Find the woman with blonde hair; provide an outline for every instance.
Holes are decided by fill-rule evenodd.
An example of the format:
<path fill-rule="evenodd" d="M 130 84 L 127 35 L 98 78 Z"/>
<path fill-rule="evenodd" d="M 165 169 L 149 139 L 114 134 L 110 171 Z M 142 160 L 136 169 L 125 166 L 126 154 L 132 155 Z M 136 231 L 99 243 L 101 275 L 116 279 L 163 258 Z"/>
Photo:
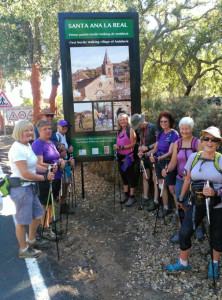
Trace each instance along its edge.
<path fill-rule="evenodd" d="M 19 251 L 19 258 L 35 258 L 41 255 L 41 251 L 33 249 L 46 246 L 46 242 L 42 240 L 36 240 L 35 237 L 36 231 L 44 212 L 37 195 L 36 185 L 35 181 L 46 181 L 54 179 L 54 175 L 52 172 L 48 172 L 46 167 L 42 167 L 37 164 L 38 160 L 29 143 L 33 139 L 34 133 L 33 125 L 28 120 L 20 120 L 15 126 L 13 132 L 13 137 L 15 141 L 11 147 L 8 154 L 9 160 L 11 167 L 12 173 L 11 177 L 16 177 L 26 182 L 18 186 L 10 189 L 10 194 L 11 198 L 15 204 L 16 209 L 16 213 L 15 217 L 17 222 L 16 227 L 16 236 L 18 240 L 20 248 Z M 26 235 L 27 225 L 29 225 L 29 238 L 26 243 Z M 41 172 L 41 175 L 35 173 L 36 171 Z"/>
<path fill-rule="evenodd" d="M 123 113 L 118 115 L 117 122 L 118 134 L 116 143 L 113 148 L 117 152 L 118 162 L 119 171 L 123 182 L 124 188 L 124 197 L 120 201 L 120 203 L 124 203 L 128 207 L 133 205 L 136 200 L 134 195 L 135 193 L 136 181 L 135 181 L 133 161 L 133 149 L 136 143 L 136 135 L 134 130 L 130 126 L 130 119 L 127 114 Z M 130 188 L 130 194 L 129 191 L 129 186 Z"/>

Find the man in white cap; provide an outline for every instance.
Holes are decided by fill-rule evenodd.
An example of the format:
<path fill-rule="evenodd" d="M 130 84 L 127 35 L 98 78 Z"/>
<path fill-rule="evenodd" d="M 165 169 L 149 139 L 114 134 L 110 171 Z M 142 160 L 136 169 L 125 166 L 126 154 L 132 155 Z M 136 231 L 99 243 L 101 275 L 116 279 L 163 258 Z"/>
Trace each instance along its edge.
<path fill-rule="evenodd" d="M 149 178 L 152 171 L 154 186 L 154 200 L 157 204 L 158 202 L 158 189 L 155 178 L 155 171 L 149 159 L 150 153 L 150 152 L 153 148 L 156 141 L 156 137 L 159 131 L 156 125 L 153 124 L 145 121 L 145 115 L 143 114 L 134 114 L 131 118 L 131 126 L 134 130 L 138 130 L 139 131 L 140 141 L 140 145 L 138 149 L 138 156 L 143 159 L 144 165 L 148 178 Z M 145 173 L 143 173 L 143 199 L 142 204 L 143 206 L 148 203 L 149 184 Z M 155 206 L 153 202 L 152 202 L 148 208 L 148 211 L 154 210 Z"/>

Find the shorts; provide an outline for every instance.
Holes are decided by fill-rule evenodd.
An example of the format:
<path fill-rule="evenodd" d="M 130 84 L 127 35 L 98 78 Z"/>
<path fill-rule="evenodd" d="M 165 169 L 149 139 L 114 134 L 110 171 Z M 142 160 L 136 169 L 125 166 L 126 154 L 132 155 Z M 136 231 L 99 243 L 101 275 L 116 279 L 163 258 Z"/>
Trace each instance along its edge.
<path fill-rule="evenodd" d="M 174 188 L 176 196 L 176 199 L 178 199 L 178 198 L 181 193 L 182 188 L 184 181 L 182 180 L 176 179 L 176 183 Z M 187 206 L 188 205 L 189 197 L 189 191 L 187 191 L 184 197 L 184 199 L 183 206 Z"/>
<path fill-rule="evenodd" d="M 71 169 L 69 165 L 66 165 L 65 168 L 66 178 L 69 179 L 71 178 Z"/>
<path fill-rule="evenodd" d="M 10 196 L 14 203 L 16 208 L 16 212 L 15 216 L 16 220 L 19 225 L 27 225 L 31 224 L 33 219 L 41 219 L 42 216 L 44 212 L 41 204 L 37 195 L 34 190 L 33 185 L 27 185 L 29 186 L 24 186 L 13 188 L 10 189 Z"/>
<path fill-rule="evenodd" d="M 49 194 L 50 182 L 48 181 L 41 181 L 39 182 L 38 183 L 39 188 L 40 196 L 39 194 L 39 199 L 42 205 L 47 206 L 47 201 L 49 206 L 50 205 L 52 204 L 51 197 L 50 198 L 48 203 L 48 200 Z M 61 179 L 56 179 L 52 181 L 52 186 L 53 196 L 55 200 L 58 197 L 61 186 Z"/>
<path fill-rule="evenodd" d="M 153 167 L 151 162 L 150 161 L 149 157 L 146 157 L 144 160 L 144 165 L 145 169 L 148 169 L 153 170 Z"/>
<path fill-rule="evenodd" d="M 175 185 L 176 181 L 177 169 L 176 167 L 173 171 L 167 173 L 167 177 L 164 178 L 161 173 L 163 169 L 164 169 L 166 165 L 168 165 L 170 161 L 168 160 L 161 160 L 155 163 L 155 168 L 156 174 L 158 179 L 164 179 L 166 185 L 171 186 L 171 185 Z"/>

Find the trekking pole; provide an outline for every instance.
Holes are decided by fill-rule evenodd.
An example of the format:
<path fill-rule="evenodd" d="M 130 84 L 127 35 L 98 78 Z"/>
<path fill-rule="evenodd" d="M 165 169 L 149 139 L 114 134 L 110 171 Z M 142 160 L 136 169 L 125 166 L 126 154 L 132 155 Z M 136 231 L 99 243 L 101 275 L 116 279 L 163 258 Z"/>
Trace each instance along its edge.
<path fill-rule="evenodd" d="M 114 214 L 115 212 L 115 208 L 116 198 L 115 200 L 116 196 L 116 168 L 117 156 L 117 152 L 115 149 L 114 154 L 114 196 L 113 200 Z"/>
<path fill-rule="evenodd" d="M 45 215 L 44 220 L 41 236 L 41 238 L 43 237 L 43 233 L 46 220 L 49 204 L 50 196 L 51 196 L 52 207 L 53 211 L 53 219 L 55 226 L 56 245 L 58 258 L 59 261 L 59 256 L 58 239 L 56 227 L 55 212 L 54 200 L 52 188 L 52 180 L 50 180 L 50 184 L 48 196 L 46 207 Z M 51 171 L 52 167 L 50 166 L 49 165 L 48 170 Z"/>
<path fill-rule="evenodd" d="M 216 285 L 214 270 L 213 254 L 212 237 L 212 227 L 210 223 L 210 197 L 206 197 L 205 200 L 206 207 L 207 221 L 209 228 L 209 240 L 208 238 L 210 249 L 211 261 L 212 265 L 213 277 L 213 288 L 214 294 L 217 294 Z M 209 182 L 210 181 L 206 181 L 204 185 L 204 187 L 210 187 Z"/>
<path fill-rule="evenodd" d="M 77 207 L 76 196 L 76 189 L 75 180 L 74 165 L 72 165 L 71 168 L 71 186 L 72 190 L 71 188 L 72 198 L 72 208 L 73 206 L 73 194 L 74 196 L 75 209 Z M 70 158 L 73 158 L 73 154 L 70 154 Z"/>
<path fill-rule="evenodd" d="M 142 199 L 142 187 L 143 185 L 142 186 L 143 179 L 142 181 L 143 177 L 143 172 L 145 175 L 147 181 L 149 179 L 145 168 L 143 158 L 141 158 L 140 161 L 140 180 L 139 184 L 140 190 L 140 206 L 138 206 L 138 210 L 142 210 L 144 207 Z"/>
<path fill-rule="evenodd" d="M 164 214 L 163 205 L 161 199 L 162 201 L 162 195 L 164 187 L 164 179 L 161 185 L 159 184 L 157 178 L 155 173 L 155 175 L 156 179 L 158 184 L 158 186 L 160 190 L 159 198 L 159 202 L 156 210 L 156 216 L 155 220 L 154 229 L 152 234 L 154 235 L 157 231 L 156 230 L 157 220 L 159 216 L 159 212 L 160 206 L 160 204 L 162 208 L 162 212 L 164 221 L 164 225 L 166 225 L 166 222 Z M 153 163 L 154 171 L 155 169 L 155 164 Z M 152 156 L 153 156 L 152 152 L 151 155 Z M 167 166 L 166 164 L 165 169 Z M 161 205 L 160 203 L 161 200 Z"/>
<path fill-rule="evenodd" d="M 53 219 L 55 226 L 55 232 L 56 240 L 56 244 L 58 259 L 59 261 L 59 253 L 58 242 L 58 238 L 56 226 L 55 214 L 55 210 L 54 199 L 52 188 L 52 179 L 50 182 L 50 191 L 52 204 L 53 214 Z"/>

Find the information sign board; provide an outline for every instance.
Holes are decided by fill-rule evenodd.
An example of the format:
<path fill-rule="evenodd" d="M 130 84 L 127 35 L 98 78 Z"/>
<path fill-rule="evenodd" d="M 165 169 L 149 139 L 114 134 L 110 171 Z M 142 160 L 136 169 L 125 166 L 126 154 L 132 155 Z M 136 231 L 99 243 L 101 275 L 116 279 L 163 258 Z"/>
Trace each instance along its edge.
<path fill-rule="evenodd" d="M 59 27 L 62 70 L 63 96 L 64 116 L 67 121 L 72 125 L 70 133 L 75 155 L 77 161 L 108 160 L 113 159 L 113 145 L 116 140 L 116 132 L 117 128 L 116 124 L 118 112 L 123 111 L 130 116 L 134 113 L 140 113 L 141 109 L 140 82 L 139 43 L 138 13 L 59 13 Z"/>

